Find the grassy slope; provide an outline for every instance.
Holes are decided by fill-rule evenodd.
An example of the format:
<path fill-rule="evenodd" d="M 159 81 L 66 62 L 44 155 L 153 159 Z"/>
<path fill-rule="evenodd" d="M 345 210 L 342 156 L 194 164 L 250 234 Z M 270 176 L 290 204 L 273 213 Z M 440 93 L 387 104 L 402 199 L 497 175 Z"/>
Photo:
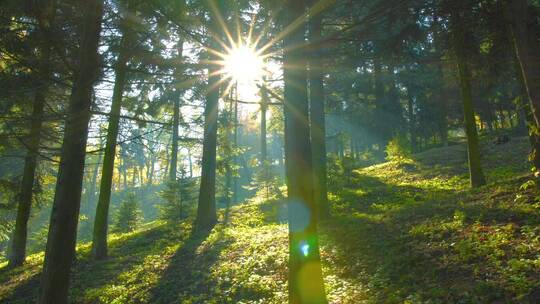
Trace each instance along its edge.
<path fill-rule="evenodd" d="M 540 205 L 533 190 L 517 190 L 527 179 L 527 141 L 523 138 L 514 140 L 509 144 L 496 147 L 486 143 L 483 153 L 489 185 L 474 191 L 467 190 L 466 157 L 464 146 L 454 146 L 417 155 L 414 160 L 397 163 L 387 163 L 355 171 L 351 178 L 340 178 L 333 181 L 332 187 L 339 190 L 331 195 L 335 218 L 321 225 L 322 253 L 327 291 L 331 303 L 502 303 L 509 302 L 538 303 L 540 291 Z M 255 201 L 231 209 L 229 223 L 219 225 L 208 235 L 189 237 L 189 222 L 174 228 L 158 222 L 149 224 L 130 234 L 114 235 L 111 239 L 111 259 L 94 263 L 88 257 L 88 244 L 80 244 L 70 297 L 77 303 L 286 303 L 287 227 L 283 220 L 283 203 Z M 0 303 L 30 303 L 35 297 L 42 254 L 30 256 L 29 262 L 23 269 L 13 270 L 0 269 Z"/>

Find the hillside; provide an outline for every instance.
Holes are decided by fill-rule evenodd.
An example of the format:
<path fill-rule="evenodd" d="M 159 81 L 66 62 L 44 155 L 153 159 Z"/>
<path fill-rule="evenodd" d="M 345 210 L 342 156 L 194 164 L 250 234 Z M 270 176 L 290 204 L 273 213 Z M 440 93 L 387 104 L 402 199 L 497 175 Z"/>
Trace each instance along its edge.
<path fill-rule="evenodd" d="M 540 202 L 537 192 L 525 182 L 530 178 L 526 157 L 528 145 L 527 138 L 513 138 L 510 143 L 496 146 L 484 141 L 483 160 L 489 185 L 474 191 L 468 190 L 465 145 L 459 145 L 431 150 L 414 156 L 412 160 L 386 163 L 354 171 L 350 177 L 337 176 L 331 179 L 333 218 L 321 224 L 322 255 L 327 293 L 331 303 L 538 303 L 540 299 Z M 222 210 L 220 224 L 208 235 L 189 236 L 190 222 L 173 227 L 161 222 L 149 223 L 133 233 L 114 235 L 111 239 L 111 257 L 104 261 L 96 262 L 89 259 L 89 244 L 79 244 L 76 265 L 73 272 L 70 298 L 77 303 L 285 303 L 287 298 L 287 227 L 284 221 L 284 204 L 276 199 L 268 201 L 256 198 L 230 210 L 227 223 Z M 0 303 L 32 303 L 37 293 L 42 253 L 30 257 L 27 265 L 17 270 L 0 269 Z"/>

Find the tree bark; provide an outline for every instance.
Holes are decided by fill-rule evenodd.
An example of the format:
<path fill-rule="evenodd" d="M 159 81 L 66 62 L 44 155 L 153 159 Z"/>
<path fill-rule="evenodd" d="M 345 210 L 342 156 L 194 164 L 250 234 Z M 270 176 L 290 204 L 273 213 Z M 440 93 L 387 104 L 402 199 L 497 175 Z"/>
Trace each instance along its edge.
<path fill-rule="evenodd" d="M 529 23 L 535 22 L 529 16 L 527 0 L 514 0 L 508 2 L 508 7 L 511 15 L 512 35 L 515 53 L 520 65 L 521 75 L 520 79 L 525 88 L 535 125 L 530 125 L 530 128 L 534 128 L 532 134 L 536 137 L 538 137 L 540 126 L 540 50 L 535 37 L 537 33 L 532 32 L 529 28 Z M 538 175 L 540 160 L 540 154 L 538 151 L 538 138 L 532 140 L 533 150 L 531 157 L 533 164 Z"/>
<path fill-rule="evenodd" d="M 196 220 L 195 221 L 195 231 L 199 231 L 211 230 L 217 221 L 215 196 L 216 184 L 216 154 L 218 119 L 219 85 L 218 65 L 210 64 L 208 71 L 208 80 L 206 96 L 206 103 L 204 113 L 204 131 L 201 178 Z M 211 12 L 210 29 L 215 36 L 220 32 L 217 17 Z M 215 39 L 212 39 L 211 45 L 213 50 L 219 50 L 219 45 Z M 215 54 L 208 52 L 209 59 L 214 62 L 219 60 Z"/>
<path fill-rule="evenodd" d="M 48 84 L 51 72 L 49 67 L 50 63 L 50 56 L 51 48 L 49 36 L 54 16 L 55 1 L 48 0 L 44 2 L 37 16 L 39 27 L 39 39 L 42 46 L 41 50 L 42 54 L 39 60 L 37 87 L 35 91 L 31 120 L 30 131 L 26 148 L 28 149 L 25 159 L 18 204 L 16 221 L 9 256 L 9 267 L 17 267 L 22 265 L 26 259 L 27 227 L 31 210 L 33 189 L 43 121 L 43 115 Z"/>
<path fill-rule="evenodd" d="M 113 91 L 112 101 L 107 132 L 106 144 L 104 152 L 102 171 L 102 175 L 100 183 L 100 192 L 94 222 L 92 248 L 92 254 L 95 259 L 103 259 L 107 257 L 107 243 L 108 223 L 110 200 L 116 153 L 117 139 L 118 135 L 123 94 L 126 82 L 127 70 L 127 64 L 129 60 L 130 44 L 130 36 L 127 32 L 127 25 L 123 23 L 121 46 L 115 69 L 115 83 Z"/>
<path fill-rule="evenodd" d="M 534 116 L 531 109 L 530 102 L 526 85 L 517 56 L 514 57 L 516 67 L 517 75 L 516 75 L 520 88 L 520 93 L 519 100 L 517 104 L 517 112 L 522 112 L 525 119 L 529 140 L 531 147 L 531 152 L 529 158 L 535 169 L 537 172 L 540 167 L 540 137 L 538 133 Z"/>
<path fill-rule="evenodd" d="M 465 130 L 467 138 L 468 152 L 468 161 L 471 187 L 475 188 L 487 184 L 482 170 L 481 163 L 477 130 L 470 84 L 471 78 L 466 59 L 465 29 L 462 21 L 457 11 L 452 14 L 453 40 L 453 47 L 456 57 L 462 96 Z"/>
<path fill-rule="evenodd" d="M 80 3 L 84 14 L 82 20 L 82 37 L 79 52 L 79 59 L 76 66 L 75 75 L 65 126 L 64 136 L 55 194 L 52 210 L 38 302 L 40 304 L 62 304 L 67 303 L 71 267 L 75 256 L 76 237 L 85 159 L 85 152 L 87 140 L 93 86 L 98 76 L 100 62 L 98 51 L 98 45 L 101 29 L 101 23 L 103 12 L 103 0 L 87 0 Z"/>
<path fill-rule="evenodd" d="M 179 94 L 174 94 L 173 111 L 172 137 L 171 157 L 169 169 L 169 179 L 171 182 L 175 182 L 177 178 L 177 174 L 178 152 L 178 138 L 179 136 L 178 131 L 180 114 L 179 113 L 180 109 L 180 105 Z"/>
<path fill-rule="evenodd" d="M 21 266 L 24 262 L 26 255 L 27 231 L 27 226 L 31 210 L 35 173 L 37 165 L 37 160 L 39 149 L 40 137 L 43 119 L 43 113 L 45 102 L 45 88 L 39 88 L 35 94 L 33 108 L 31 125 L 28 144 L 28 150 L 25 159 L 23 175 L 20 191 L 15 228 L 12 241 L 12 245 L 9 256 L 9 266 L 14 267 Z"/>
<path fill-rule="evenodd" d="M 408 91 L 408 107 L 409 129 L 411 148 L 411 152 L 415 154 L 418 150 L 417 143 L 416 124 L 416 120 L 414 112 L 414 99 L 411 93 L 411 92 Z"/>
<path fill-rule="evenodd" d="M 330 209 L 328 204 L 327 185 L 327 162 L 325 112 L 325 102 L 323 76 L 323 66 L 320 42 L 322 39 L 322 15 L 317 13 L 309 18 L 309 22 L 310 44 L 312 48 L 309 64 L 310 69 L 309 73 L 310 101 L 311 145 L 314 182 L 314 200 L 320 211 L 319 214 L 322 218 L 326 218 L 330 216 Z M 311 1 L 312 6 L 316 1 Z M 351 146 L 351 152 L 355 149 Z"/>
<path fill-rule="evenodd" d="M 269 101 L 267 89 L 265 83 L 261 89 L 261 100 L 260 109 L 261 113 L 260 130 L 260 164 L 263 168 L 267 159 L 267 113 Z"/>
<path fill-rule="evenodd" d="M 306 56 L 303 46 L 304 42 L 305 23 L 297 23 L 295 27 L 293 23 L 304 15 L 305 5 L 303 0 L 287 1 L 286 23 L 290 32 L 284 39 L 284 55 L 283 59 L 284 79 L 285 150 L 287 186 L 288 190 L 289 242 L 289 304 L 318 303 L 327 303 L 322 275 L 317 228 L 318 216 L 318 209 L 313 196 L 313 184 L 312 157 L 308 111 Z"/>
<path fill-rule="evenodd" d="M 169 178 L 171 182 L 175 182 L 177 179 L 178 153 L 178 145 L 179 135 L 178 131 L 180 120 L 180 105 L 181 87 L 176 87 L 173 96 L 173 114 L 172 137 L 171 163 L 169 169 Z M 181 41 L 178 45 L 178 57 L 182 59 L 183 53 L 183 42 Z M 182 72 L 181 68 L 177 68 L 175 72 L 176 72 L 176 80 L 181 82 L 182 76 Z"/>

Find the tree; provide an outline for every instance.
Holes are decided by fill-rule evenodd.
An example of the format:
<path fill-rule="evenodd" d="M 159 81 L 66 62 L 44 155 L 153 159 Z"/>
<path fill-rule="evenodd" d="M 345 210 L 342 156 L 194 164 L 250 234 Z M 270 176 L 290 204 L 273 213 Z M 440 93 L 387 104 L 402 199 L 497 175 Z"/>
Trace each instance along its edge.
<path fill-rule="evenodd" d="M 210 63 L 208 70 L 208 81 L 206 91 L 206 103 L 204 113 L 204 131 L 202 161 L 202 169 L 199 196 L 195 226 L 195 231 L 202 231 L 211 229 L 217 221 L 215 196 L 216 190 L 216 161 L 217 139 L 218 117 L 219 81 L 218 66 L 214 63 Z M 211 32 L 210 45 L 214 51 L 208 52 L 209 60 L 214 62 L 219 60 L 219 57 L 212 53 L 220 49 L 217 40 L 220 32 L 218 18 L 222 11 L 221 0 L 209 0 L 210 20 L 208 30 Z"/>
<path fill-rule="evenodd" d="M 510 16 L 515 53 L 519 61 L 522 75 L 521 79 L 527 93 L 532 114 L 536 123 L 535 129 L 533 130 L 534 134 L 538 134 L 540 127 L 540 73 L 537 72 L 540 70 L 540 63 L 538 59 L 540 56 L 540 48 L 538 44 L 537 38 L 540 26 L 536 24 L 536 30 L 534 27 L 536 21 L 532 18 L 528 8 L 528 1 L 523 0 L 508 1 L 507 8 L 509 9 L 511 17 Z M 537 166 L 540 162 L 540 153 L 533 148 L 532 156 L 537 172 L 540 170 Z"/>
<path fill-rule="evenodd" d="M 178 143 L 179 137 L 178 130 L 180 122 L 180 98 L 182 91 L 182 87 L 178 86 L 175 90 L 173 97 L 173 106 L 172 141 L 171 159 L 170 163 L 169 172 L 169 178 L 171 182 L 176 182 L 177 176 L 178 148 Z M 178 57 L 181 59 L 183 55 L 183 41 L 180 41 L 177 46 L 178 50 Z M 182 80 L 183 77 L 182 68 L 175 69 L 177 80 Z"/>
<path fill-rule="evenodd" d="M 115 215 L 115 219 L 114 230 L 120 232 L 130 232 L 136 229 L 142 220 L 142 212 L 139 207 L 135 194 L 129 193 L 125 199 L 121 203 Z"/>
<path fill-rule="evenodd" d="M 467 138 L 468 156 L 468 161 L 470 177 L 470 183 L 473 188 L 483 186 L 486 182 L 481 165 L 478 137 L 471 90 L 471 77 L 467 61 L 467 54 L 466 50 L 467 46 L 467 33 L 465 27 L 465 22 L 462 16 L 465 13 L 459 8 L 453 7 L 451 13 L 452 37 L 453 47 L 457 64 L 462 95 L 465 130 Z M 457 5 L 453 3 L 452 5 Z"/>
<path fill-rule="evenodd" d="M 309 22 L 309 27 L 311 50 L 311 54 L 309 62 L 310 113 L 311 133 L 311 143 L 314 183 L 314 195 L 315 203 L 319 208 L 321 217 L 327 217 L 330 213 L 328 204 L 327 189 L 326 129 L 325 126 L 325 105 L 323 75 L 322 48 L 319 44 L 322 39 L 322 13 L 311 11 Z M 310 2 L 315 4 L 315 1 Z"/>
<path fill-rule="evenodd" d="M 75 255 L 76 236 L 84 169 L 85 155 L 93 85 L 97 79 L 99 71 L 99 63 L 98 44 L 100 36 L 103 11 L 103 2 L 99 0 L 88 0 L 80 3 L 84 13 L 81 21 L 82 35 L 77 65 L 65 126 L 65 130 L 55 195 L 51 216 L 38 302 L 42 304 L 60 304 L 67 303 L 70 271 Z"/>
<path fill-rule="evenodd" d="M 303 48 L 304 42 L 305 22 L 299 22 L 303 17 L 305 9 L 305 3 L 301 0 L 287 1 L 286 11 L 285 31 L 288 33 L 283 42 L 284 52 L 283 62 L 284 70 L 284 104 L 285 126 L 285 150 L 288 197 L 289 241 L 289 303 L 293 304 L 308 303 L 327 303 L 322 276 L 317 229 L 318 209 L 313 197 L 313 180 L 311 158 L 310 128 L 308 114 L 307 77 L 305 50 Z"/>
<path fill-rule="evenodd" d="M 102 175 L 100 183 L 100 192 L 95 216 L 92 247 L 92 253 L 95 259 L 104 259 L 107 255 L 107 237 L 109 210 L 112 182 L 116 152 L 117 138 L 118 137 L 123 95 L 127 79 L 127 65 L 130 58 L 133 45 L 133 33 L 130 32 L 129 18 L 125 15 L 120 19 L 120 30 L 122 35 L 118 57 L 115 67 L 115 83 L 113 93 L 107 133 L 107 139 L 103 158 Z M 123 14 L 130 14 L 130 7 L 128 3 Z"/>
<path fill-rule="evenodd" d="M 45 100 L 51 72 L 49 67 L 50 63 L 51 42 L 51 37 L 52 25 L 54 17 L 55 5 L 54 1 L 47 0 L 40 4 L 40 7 L 34 8 L 38 23 L 40 44 L 42 46 L 40 51 L 39 66 L 37 70 L 37 74 L 38 81 L 35 89 L 33 106 L 29 138 L 27 145 L 28 151 L 25 160 L 19 198 L 16 221 L 9 258 L 9 266 L 14 267 L 22 265 L 26 257 L 27 227 L 31 209 L 33 189 L 40 143 L 44 112 Z"/>

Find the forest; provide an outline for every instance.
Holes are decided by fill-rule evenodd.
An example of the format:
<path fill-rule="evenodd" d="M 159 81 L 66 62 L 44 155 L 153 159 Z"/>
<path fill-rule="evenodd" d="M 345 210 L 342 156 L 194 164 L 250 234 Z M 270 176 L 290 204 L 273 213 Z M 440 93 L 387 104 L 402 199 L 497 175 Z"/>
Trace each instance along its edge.
<path fill-rule="evenodd" d="M 292 304 L 429 303 L 540 303 L 540 0 L 0 0 L 0 303 L 62 304 L 67 303 L 288 303 Z"/>

